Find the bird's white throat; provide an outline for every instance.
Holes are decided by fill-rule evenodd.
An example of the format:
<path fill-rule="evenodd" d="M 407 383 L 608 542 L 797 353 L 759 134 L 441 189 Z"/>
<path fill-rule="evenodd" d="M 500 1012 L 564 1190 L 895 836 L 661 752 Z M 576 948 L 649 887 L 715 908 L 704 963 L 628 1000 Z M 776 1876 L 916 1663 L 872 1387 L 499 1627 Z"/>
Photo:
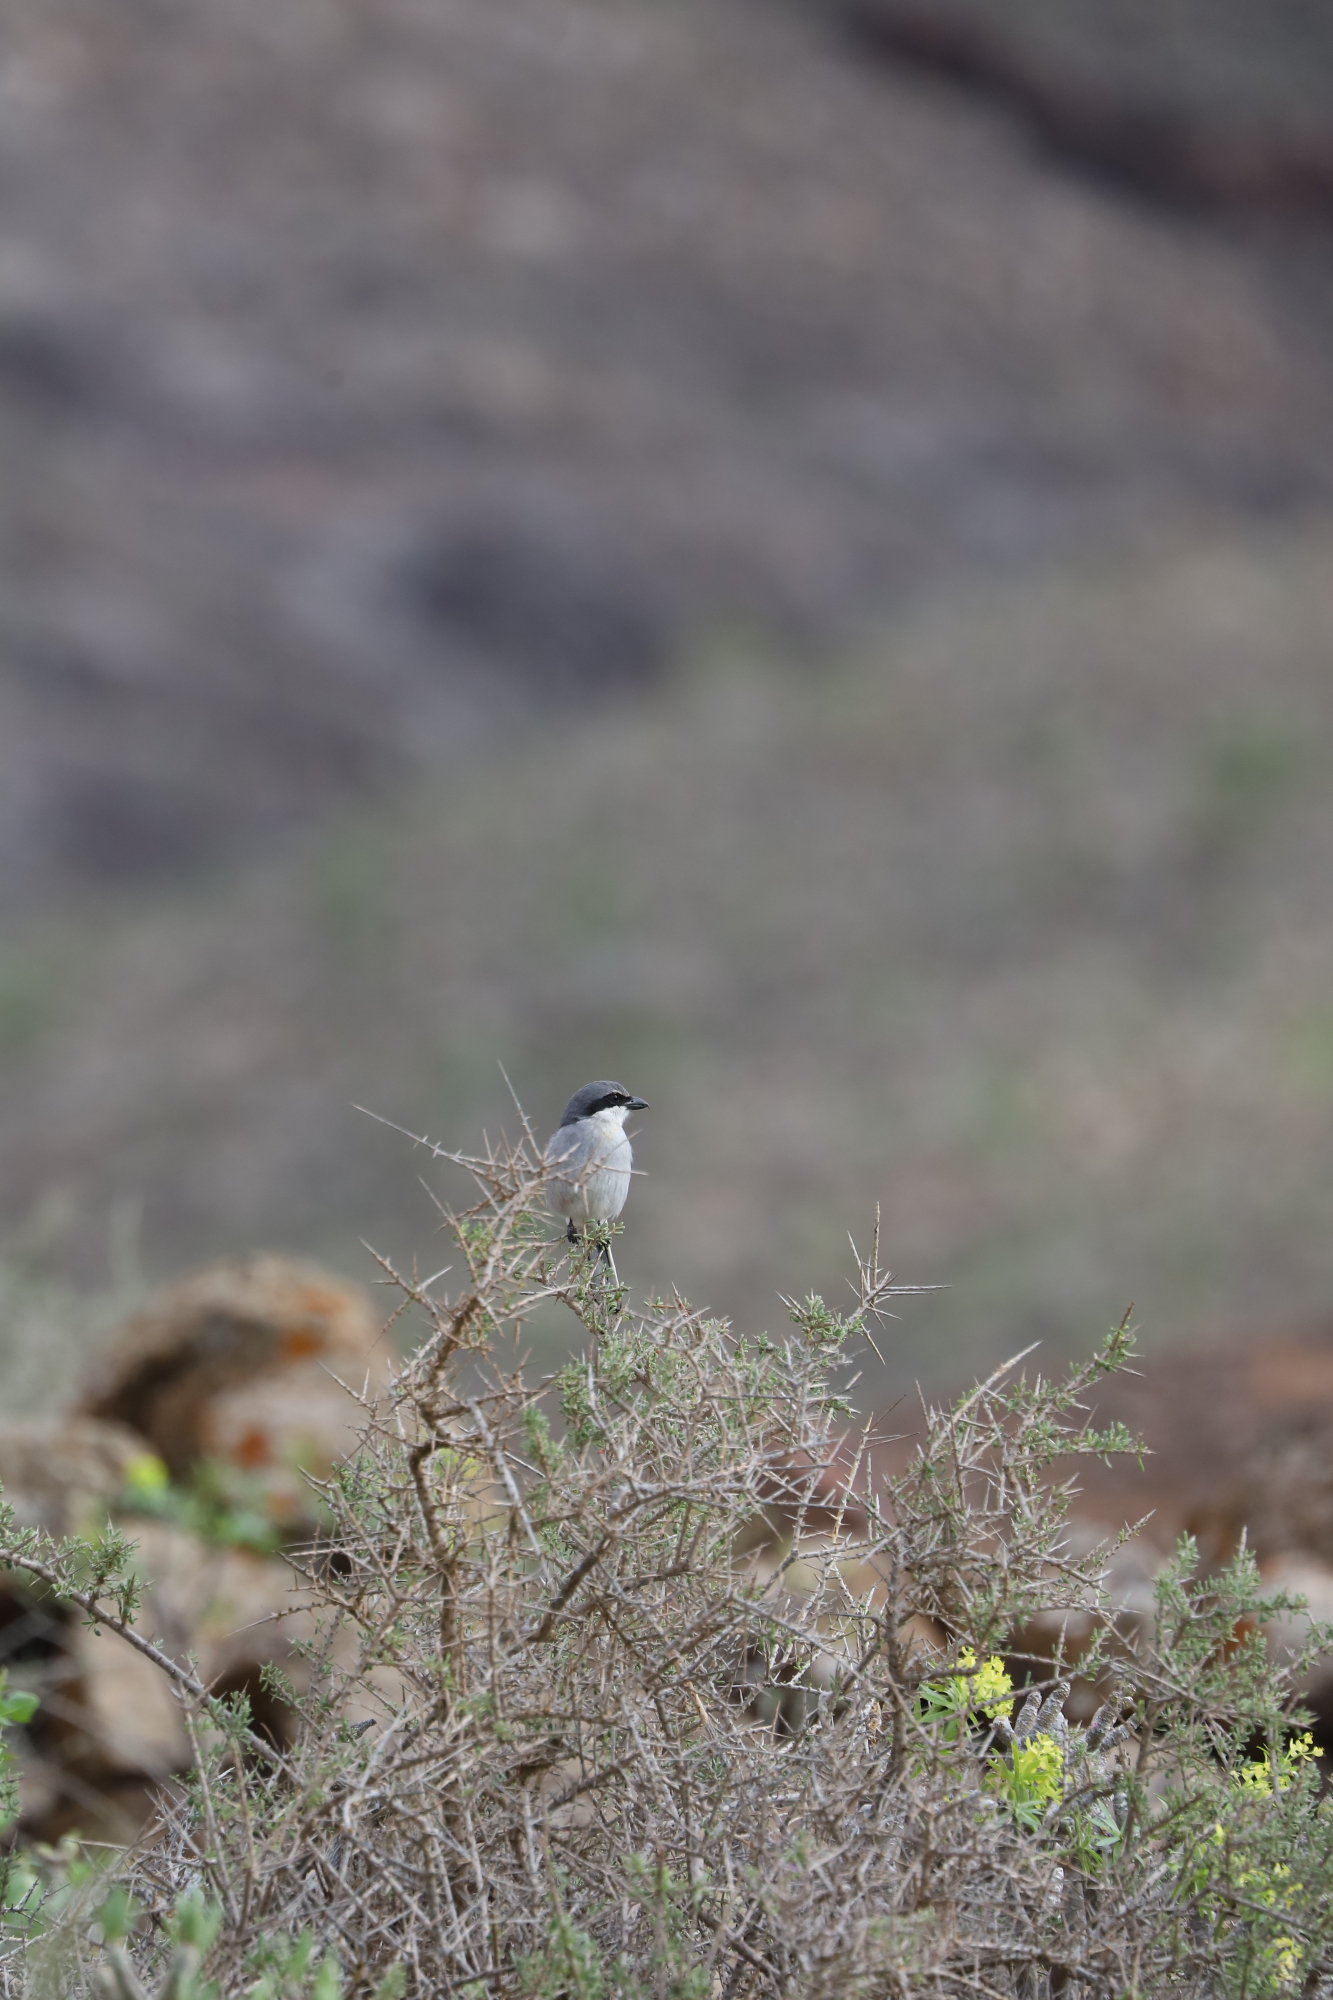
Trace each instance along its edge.
<path fill-rule="evenodd" d="M 627 1106 L 611 1106 L 599 1110 L 588 1117 L 586 1123 L 599 1131 L 611 1135 L 621 1134 L 629 1111 Z"/>

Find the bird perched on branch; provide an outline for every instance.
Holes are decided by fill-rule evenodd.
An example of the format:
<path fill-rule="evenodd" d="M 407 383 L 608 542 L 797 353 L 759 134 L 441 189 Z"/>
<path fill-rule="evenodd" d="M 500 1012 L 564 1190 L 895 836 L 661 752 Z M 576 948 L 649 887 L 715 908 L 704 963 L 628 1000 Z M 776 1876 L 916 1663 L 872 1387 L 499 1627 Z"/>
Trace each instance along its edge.
<path fill-rule="evenodd" d="M 632 1149 L 623 1127 L 628 1113 L 648 1108 L 646 1101 L 627 1092 L 619 1083 L 603 1079 L 584 1085 L 568 1103 L 559 1126 L 544 1150 L 551 1208 L 568 1219 L 567 1238 L 576 1243 L 588 1223 L 613 1221 L 625 1205 L 631 1177 Z"/>

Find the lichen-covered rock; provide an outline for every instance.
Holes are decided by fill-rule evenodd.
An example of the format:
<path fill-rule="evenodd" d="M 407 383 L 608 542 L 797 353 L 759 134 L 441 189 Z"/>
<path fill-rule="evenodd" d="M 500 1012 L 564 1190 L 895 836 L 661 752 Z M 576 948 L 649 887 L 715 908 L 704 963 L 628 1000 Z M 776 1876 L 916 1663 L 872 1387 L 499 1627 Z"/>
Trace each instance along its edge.
<path fill-rule="evenodd" d="M 280 1540 L 310 1533 L 317 1514 L 305 1473 L 326 1474 L 352 1446 L 363 1409 L 348 1389 L 377 1391 L 387 1378 L 387 1353 L 365 1293 L 308 1263 L 265 1255 L 240 1264 L 220 1264 L 158 1292 L 126 1325 L 116 1345 L 98 1361 L 74 1416 L 0 1424 L 0 1485 L 20 1524 L 59 1537 L 97 1532 L 111 1518 L 133 1538 L 144 1588 L 137 1628 L 219 1693 L 244 1692 L 258 1727 L 280 1742 L 291 1716 L 261 1678 L 265 1663 L 279 1664 L 299 1692 L 307 1673 L 296 1643 L 315 1636 L 299 1576 L 288 1564 L 220 1537 L 189 1508 L 201 1468 L 219 1466 L 244 1476 Z M 181 1708 L 164 1672 L 122 1639 L 61 1610 L 29 1576 L 0 1572 L 0 1659 L 14 1684 L 39 1695 L 38 1714 L 14 1739 L 20 1765 L 20 1837 L 51 1840 L 69 1831 L 115 1841 L 134 1837 L 151 1811 L 155 1788 L 188 1766 L 192 1752 Z"/>
<path fill-rule="evenodd" d="M 262 1479 L 270 1513 L 295 1531 L 309 1508 L 303 1471 L 324 1475 L 351 1446 L 361 1410 L 348 1390 L 379 1389 L 387 1378 L 388 1352 L 365 1291 L 309 1263 L 269 1255 L 240 1263 L 218 1264 L 162 1290 L 128 1321 L 117 1343 L 100 1359 L 79 1405 L 80 1413 L 129 1426 L 149 1443 L 177 1480 L 185 1480 L 202 1460 L 216 1460 Z"/>
<path fill-rule="evenodd" d="M 0 1580 L 0 1650 L 13 1684 L 38 1694 L 40 1705 L 32 1723 L 12 1736 L 20 1767 L 20 1837 L 51 1840 L 75 1828 L 90 1837 L 120 1840 L 133 1837 L 150 1811 L 155 1787 L 190 1765 L 192 1752 L 182 1708 L 165 1673 L 116 1634 L 53 1607 L 38 1585 L 12 1573 Z M 262 1670 L 267 1661 L 280 1665 L 299 1691 L 307 1672 L 294 1644 L 315 1635 L 299 1579 L 285 1562 L 210 1544 L 168 1521 L 125 1519 L 122 1523 L 136 1544 L 136 1567 L 145 1585 L 136 1629 L 178 1660 L 191 1660 L 200 1678 L 218 1693 L 246 1693 L 256 1725 L 277 1742 L 287 1737 L 290 1714 L 263 1684 Z"/>
<path fill-rule="evenodd" d="M 1333 1565 L 1333 1483 L 1328 1470 L 1333 1449 L 1333 1327 L 1283 1333 L 1259 1329 L 1240 1337 L 1142 1357 L 1131 1371 L 1104 1380 L 1090 1401 L 1090 1420 L 1100 1427 L 1119 1420 L 1148 1447 L 1142 1463 L 1123 1455 L 1081 1469 L 1079 1513 L 1118 1526 L 1148 1519 L 1146 1532 L 1157 1547 L 1168 1552 L 1183 1533 L 1194 1536 L 1204 1563 L 1214 1567 L 1231 1559 L 1242 1541 L 1263 1561 L 1298 1552 Z"/>
<path fill-rule="evenodd" d="M 20 1527 L 39 1528 L 57 1539 L 98 1526 L 106 1517 L 108 1503 L 127 1486 L 134 1464 L 144 1453 L 144 1439 L 127 1426 L 86 1417 L 0 1421 L 0 1483 L 6 1502 L 14 1508 Z"/>
<path fill-rule="evenodd" d="M 1333 1570 L 1328 1563 L 1300 1552 L 1286 1552 L 1270 1558 L 1261 1565 L 1264 1587 L 1275 1594 L 1281 1592 L 1305 1601 L 1306 1610 L 1278 1613 L 1265 1625 L 1265 1640 L 1270 1659 L 1284 1666 L 1294 1661 L 1309 1642 L 1313 1625 L 1333 1625 Z M 1300 1679 L 1298 1691 L 1302 1700 L 1314 1715 L 1319 1739 L 1326 1749 L 1333 1743 L 1333 1651 L 1322 1654 Z"/>

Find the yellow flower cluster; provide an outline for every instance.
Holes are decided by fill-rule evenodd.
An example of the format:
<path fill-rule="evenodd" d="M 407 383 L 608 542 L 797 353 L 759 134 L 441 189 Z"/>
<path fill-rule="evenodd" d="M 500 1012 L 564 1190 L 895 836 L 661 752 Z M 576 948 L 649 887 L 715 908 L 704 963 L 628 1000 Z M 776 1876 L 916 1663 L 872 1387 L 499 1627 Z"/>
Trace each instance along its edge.
<path fill-rule="evenodd" d="M 1292 1984 L 1302 1967 L 1301 1954 L 1294 1939 L 1285 1935 L 1273 1939 L 1269 1948 L 1271 1968 L 1276 1978 L 1283 1983 Z"/>
<path fill-rule="evenodd" d="M 951 1687 L 957 1709 L 979 1709 L 993 1720 L 1009 1705 L 1012 1695 L 1012 1682 L 999 1656 L 991 1656 L 978 1667 L 975 1650 L 965 1646 L 959 1653 L 959 1665 L 965 1670 L 966 1678 L 962 1675 L 952 1678 Z"/>
<path fill-rule="evenodd" d="M 1306 1732 L 1289 1740 L 1279 1751 L 1275 1760 L 1260 1758 L 1249 1761 L 1235 1773 L 1236 1780 L 1245 1792 L 1263 1797 L 1270 1797 L 1289 1788 L 1302 1764 L 1316 1757 L 1318 1753 L 1310 1733 Z"/>
<path fill-rule="evenodd" d="M 1291 1988 L 1302 1976 L 1305 1960 L 1299 1941 L 1285 1930 L 1266 1937 L 1261 1912 L 1278 1923 L 1297 1913 L 1306 1889 L 1286 1862 L 1253 1863 L 1238 1856 L 1231 1870 L 1231 1887 L 1243 1900 L 1242 1909 L 1248 1926 L 1252 1929 L 1259 1964 L 1264 1968 L 1264 1983 L 1254 1991 L 1274 1994 Z M 1285 1790 L 1298 1767 L 1318 1754 L 1308 1733 L 1292 1739 L 1278 1755 L 1277 1790 Z M 1263 1797 L 1274 1797 L 1271 1765 L 1255 1759 L 1235 1775 L 1246 1792 Z M 1228 1837 L 1220 1821 L 1214 1826 L 1213 1839 L 1220 1848 Z"/>
<path fill-rule="evenodd" d="M 1026 1808 L 1033 1813 L 1060 1799 L 1063 1793 L 1063 1753 L 1057 1740 L 1048 1733 L 1040 1733 L 1014 1745 L 1007 1759 L 993 1763 L 987 1775 L 987 1783 L 1015 1807 Z"/>

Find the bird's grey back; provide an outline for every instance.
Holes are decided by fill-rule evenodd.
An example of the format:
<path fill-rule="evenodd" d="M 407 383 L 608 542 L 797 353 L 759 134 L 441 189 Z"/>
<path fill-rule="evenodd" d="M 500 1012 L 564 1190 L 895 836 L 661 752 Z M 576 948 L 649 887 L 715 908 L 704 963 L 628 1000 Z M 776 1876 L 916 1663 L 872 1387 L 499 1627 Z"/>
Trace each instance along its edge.
<path fill-rule="evenodd" d="M 581 1118 L 563 1122 L 547 1142 L 544 1158 L 549 1165 L 555 1165 L 575 1175 L 587 1164 L 595 1145 L 602 1136 L 597 1127 Z"/>

